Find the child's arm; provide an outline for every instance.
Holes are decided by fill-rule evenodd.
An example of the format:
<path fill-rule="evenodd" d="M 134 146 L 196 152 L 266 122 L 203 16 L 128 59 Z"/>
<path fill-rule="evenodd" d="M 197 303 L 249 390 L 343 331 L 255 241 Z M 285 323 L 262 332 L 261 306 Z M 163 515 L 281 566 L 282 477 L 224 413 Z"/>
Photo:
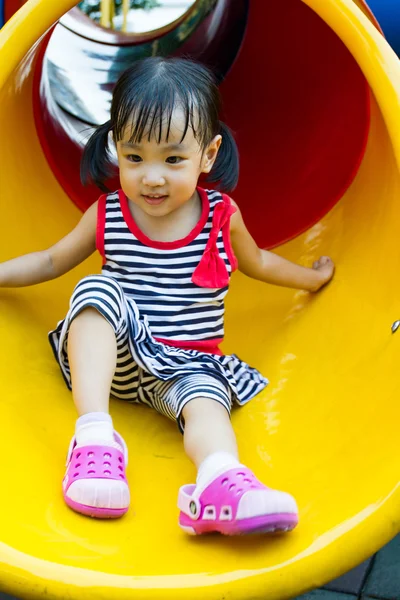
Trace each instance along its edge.
<path fill-rule="evenodd" d="M 32 285 L 56 278 L 67 272 L 88 258 L 96 249 L 97 207 L 97 201 L 84 214 L 75 229 L 49 249 L 32 253 L 0 263 L 0 287 L 19 287 Z"/>
<path fill-rule="evenodd" d="M 239 270 L 250 277 L 271 284 L 316 292 L 332 278 L 334 273 L 334 263 L 329 257 L 322 257 L 314 263 L 313 268 L 304 267 L 291 262 L 271 252 L 259 248 L 245 226 L 239 208 L 231 219 L 231 243 L 239 264 Z M 232 203 L 238 208 L 236 204 Z"/>

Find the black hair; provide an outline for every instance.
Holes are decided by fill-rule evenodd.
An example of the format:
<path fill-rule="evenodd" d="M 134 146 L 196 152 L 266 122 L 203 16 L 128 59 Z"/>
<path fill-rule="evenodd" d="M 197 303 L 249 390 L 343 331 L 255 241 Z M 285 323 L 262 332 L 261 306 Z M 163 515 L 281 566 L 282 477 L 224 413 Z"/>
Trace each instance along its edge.
<path fill-rule="evenodd" d="M 84 151 L 81 163 L 81 180 L 84 185 L 93 182 L 104 191 L 109 191 L 104 183 L 113 173 L 113 163 L 109 145 L 109 135 L 111 131 L 115 142 L 121 140 L 127 127 L 131 128 L 130 142 L 139 143 L 144 135 L 150 139 L 153 134 L 158 143 L 164 138 L 168 141 L 173 110 L 179 105 L 184 111 L 185 125 L 181 140 L 183 141 L 189 126 L 203 151 L 216 135 L 222 135 L 222 143 L 212 169 L 205 181 L 216 183 L 216 187 L 222 191 L 228 192 L 234 189 L 237 183 L 239 172 L 239 158 L 237 146 L 230 129 L 219 120 L 221 102 L 218 87 L 213 73 L 206 67 L 189 59 L 179 58 L 150 57 L 136 62 L 119 77 L 113 92 L 110 120 L 98 127 L 89 139 Z"/>

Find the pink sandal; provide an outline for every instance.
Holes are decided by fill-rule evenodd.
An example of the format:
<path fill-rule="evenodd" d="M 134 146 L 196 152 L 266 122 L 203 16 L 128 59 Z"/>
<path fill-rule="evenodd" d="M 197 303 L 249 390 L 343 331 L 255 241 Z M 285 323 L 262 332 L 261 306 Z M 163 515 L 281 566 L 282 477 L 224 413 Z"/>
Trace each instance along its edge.
<path fill-rule="evenodd" d="M 248 468 L 242 466 L 226 471 L 217 477 L 203 489 L 197 489 L 195 485 L 186 485 L 179 490 L 178 505 L 180 510 L 179 525 L 186 532 L 193 535 L 200 535 L 205 533 L 218 532 L 225 535 L 238 535 L 273 532 L 285 532 L 294 529 L 298 522 L 298 514 L 296 502 L 293 497 L 286 493 L 270 489 L 261 483 Z M 254 496 L 256 491 L 261 492 L 258 507 L 254 508 Z M 248 492 L 253 492 L 251 505 L 246 500 L 246 494 L 249 499 Z"/>
<path fill-rule="evenodd" d="M 125 471 L 128 460 L 128 454 L 126 445 L 123 439 L 118 433 L 114 432 L 116 445 L 88 445 L 77 447 L 75 437 L 71 440 L 67 460 L 67 469 L 62 483 L 64 499 L 67 505 L 76 512 L 89 516 L 99 518 L 118 518 L 125 514 L 129 507 L 129 490 Z M 103 481 L 113 481 L 124 482 L 127 489 L 124 488 L 124 495 L 128 502 L 121 502 L 121 506 L 117 508 L 101 508 L 80 503 L 67 495 L 68 491 L 75 481 L 93 479 L 94 478 Z M 117 444 L 124 450 L 118 449 Z"/>

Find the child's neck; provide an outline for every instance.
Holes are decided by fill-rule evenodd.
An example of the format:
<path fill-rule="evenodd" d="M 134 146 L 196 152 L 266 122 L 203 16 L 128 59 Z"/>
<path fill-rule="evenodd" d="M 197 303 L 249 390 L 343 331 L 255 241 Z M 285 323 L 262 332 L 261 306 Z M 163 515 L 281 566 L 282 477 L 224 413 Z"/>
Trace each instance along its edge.
<path fill-rule="evenodd" d="M 130 211 L 139 229 L 149 238 L 154 241 L 165 242 L 172 242 L 186 237 L 193 230 L 200 219 L 202 211 L 202 202 L 199 194 L 196 190 L 191 199 L 186 202 L 175 210 L 164 216 L 157 217 L 146 213 L 138 206 L 128 199 Z"/>

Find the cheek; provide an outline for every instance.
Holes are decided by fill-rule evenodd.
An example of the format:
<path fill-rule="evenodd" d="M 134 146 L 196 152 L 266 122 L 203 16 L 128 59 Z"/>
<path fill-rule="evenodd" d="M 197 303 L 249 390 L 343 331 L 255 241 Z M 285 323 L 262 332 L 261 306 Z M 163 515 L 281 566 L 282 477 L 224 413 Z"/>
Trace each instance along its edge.
<path fill-rule="evenodd" d="M 137 194 L 140 187 L 140 182 L 136 179 L 136 174 L 128 169 L 120 169 L 119 177 L 120 185 L 124 192 L 127 196 L 133 199 Z"/>
<path fill-rule="evenodd" d="M 176 179 L 186 180 L 187 182 L 191 182 L 196 179 L 198 179 L 202 171 L 202 161 L 193 161 L 186 165 L 184 169 L 180 170 L 176 175 Z"/>
<path fill-rule="evenodd" d="M 121 182 L 132 183 L 138 181 L 139 175 L 139 173 L 137 169 L 133 169 L 128 166 L 123 165 L 122 168 L 120 165 L 119 173 Z"/>
<path fill-rule="evenodd" d="M 174 174 L 169 180 L 169 184 L 174 187 L 177 191 L 181 190 L 183 194 L 187 194 L 188 190 L 192 190 L 194 186 L 196 187 L 199 176 L 199 174 L 197 170 L 193 168 L 183 171 L 178 174 Z"/>

